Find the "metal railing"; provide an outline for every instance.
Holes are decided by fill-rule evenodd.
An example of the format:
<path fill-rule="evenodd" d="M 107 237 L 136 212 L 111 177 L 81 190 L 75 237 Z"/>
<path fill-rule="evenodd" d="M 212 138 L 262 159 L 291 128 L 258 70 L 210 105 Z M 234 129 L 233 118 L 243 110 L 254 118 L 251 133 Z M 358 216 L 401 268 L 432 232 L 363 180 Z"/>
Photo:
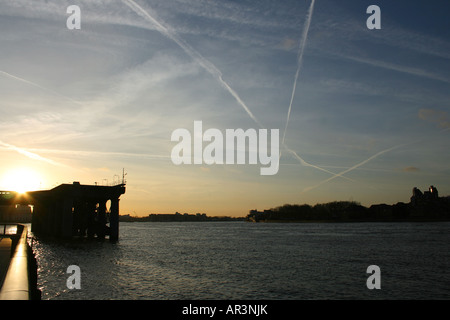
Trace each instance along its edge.
<path fill-rule="evenodd" d="M 16 238 L 17 243 L 14 249 L 7 272 L 0 291 L 0 300 L 31 300 L 35 294 L 36 289 L 34 286 L 33 281 L 30 281 L 30 266 L 32 251 L 31 253 L 27 241 L 28 229 L 26 226 L 18 224 L 15 225 L 5 224 L 3 227 L 3 236 L 9 236 L 12 238 Z M 14 226 L 16 227 L 15 233 L 12 232 Z"/>
<path fill-rule="evenodd" d="M 114 180 L 111 182 L 110 183 L 107 179 L 103 179 L 103 181 L 101 182 L 94 182 L 94 185 L 99 186 L 107 186 L 111 187 L 123 185 L 126 185 L 127 182 L 126 179 Z"/>

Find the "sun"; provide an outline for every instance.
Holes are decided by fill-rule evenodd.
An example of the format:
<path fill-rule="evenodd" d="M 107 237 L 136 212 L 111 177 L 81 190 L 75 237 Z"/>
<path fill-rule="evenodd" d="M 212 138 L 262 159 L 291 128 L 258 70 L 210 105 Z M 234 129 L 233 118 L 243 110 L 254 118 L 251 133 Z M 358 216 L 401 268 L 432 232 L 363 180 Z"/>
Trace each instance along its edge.
<path fill-rule="evenodd" d="M 39 189 L 42 181 L 40 175 L 35 171 L 29 168 L 16 168 L 5 172 L 0 181 L 0 187 L 6 191 L 14 191 L 20 193 L 24 193 L 28 191 L 34 191 Z"/>

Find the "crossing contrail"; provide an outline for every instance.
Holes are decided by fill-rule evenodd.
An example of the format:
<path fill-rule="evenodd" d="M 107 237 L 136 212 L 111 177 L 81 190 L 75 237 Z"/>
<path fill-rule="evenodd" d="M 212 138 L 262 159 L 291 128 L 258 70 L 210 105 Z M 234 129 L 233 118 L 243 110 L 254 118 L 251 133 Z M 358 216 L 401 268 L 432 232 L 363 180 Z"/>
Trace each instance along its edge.
<path fill-rule="evenodd" d="M 304 189 L 303 192 L 307 192 L 316 188 L 323 184 L 343 175 L 349 172 L 354 170 L 359 167 L 365 164 L 381 155 L 404 146 L 412 144 L 418 142 L 409 142 L 411 143 L 407 143 L 391 147 L 387 149 L 385 149 L 375 154 L 363 161 L 339 173 L 325 180 L 319 183 L 314 186 L 310 187 Z"/>
<path fill-rule="evenodd" d="M 262 128 L 265 128 L 250 110 L 244 102 L 223 78 L 221 71 L 213 64 L 183 40 L 177 36 L 176 32 L 164 26 L 144 9 L 132 0 L 121 0 L 135 12 L 154 24 L 159 32 L 176 43 L 180 48 L 209 73 L 221 84 L 221 86 L 229 92 L 243 108 L 250 117 Z M 288 148 L 285 143 L 285 138 L 288 126 L 299 75 L 301 70 L 304 51 L 307 40 L 309 30 L 314 9 L 315 0 L 312 0 L 308 12 L 301 38 L 297 63 L 297 68 L 294 80 L 293 88 L 287 115 L 284 133 L 283 132 L 282 144 L 302 165 L 317 169 L 332 175 L 331 177 L 314 186 L 306 188 L 303 192 L 309 191 L 327 182 L 339 177 L 354 181 L 353 179 L 348 178 L 343 175 L 354 170 L 381 155 L 411 143 L 399 145 L 383 150 L 375 154 L 363 161 L 337 174 L 325 169 L 307 162 L 303 159 L 294 151 Z"/>
<path fill-rule="evenodd" d="M 23 82 L 32 86 L 36 87 L 53 95 L 60 96 L 58 97 L 64 98 L 64 99 L 76 104 L 82 105 L 84 104 L 71 98 L 67 96 L 61 94 L 55 91 L 42 86 L 38 84 L 20 77 L 11 74 L 4 71 L 0 70 L 0 74 L 2 74 L 13 79 Z"/>
<path fill-rule="evenodd" d="M 281 144 L 285 147 L 286 150 L 290 153 L 304 166 L 311 167 L 316 169 L 330 174 L 334 176 L 336 174 L 330 171 L 315 165 L 311 164 L 307 162 L 285 144 L 285 138 L 290 118 L 292 107 L 293 102 L 295 95 L 298 79 L 301 70 L 303 58 L 304 51 L 306 46 L 308 35 L 314 9 L 315 0 L 312 0 L 310 5 L 300 41 L 298 55 L 297 65 L 297 69 L 295 74 L 293 87 L 289 106 L 287 115 L 286 122 Z M 343 176 L 341 177 L 354 182 L 355 180 Z M 281 157 L 281 151 L 280 153 L 280 159 Z"/>
<path fill-rule="evenodd" d="M 295 75 L 292 93 L 288 110 L 286 122 L 282 140 L 282 144 L 284 144 L 286 134 L 290 117 L 293 102 L 295 95 L 298 78 L 301 70 L 304 51 L 306 44 L 309 30 L 313 13 L 314 8 L 315 0 L 312 0 L 308 11 L 308 15 L 304 25 L 302 36 L 300 42 L 298 57 L 296 74 Z"/>
<path fill-rule="evenodd" d="M 235 91 L 223 78 L 222 72 L 212 63 L 201 55 L 201 54 L 184 41 L 172 30 L 162 24 L 157 20 L 146 10 L 140 6 L 133 0 L 122 0 L 122 2 L 132 9 L 136 13 L 155 25 L 156 29 L 165 36 L 175 42 L 180 48 L 209 73 L 221 84 L 221 86 L 229 92 L 243 108 L 253 121 L 261 128 L 265 128 Z M 311 21 L 315 0 L 312 0 L 312 2 L 308 12 L 308 15 L 303 32 L 298 62 L 298 67 L 294 83 L 293 95 L 294 95 L 297 81 L 299 73 L 305 45 L 308 32 Z M 298 161 L 303 165 L 317 169 L 335 176 L 336 174 L 330 171 L 309 163 L 304 160 L 296 153 L 284 144 L 284 136 L 282 145 L 285 146 L 288 151 L 293 154 Z M 293 96 L 292 96 L 286 126 L 289 120 L 289 116 L 292 105 Z M 342 178 L 353 181 L 355 180 L 343 176 Z"/>
<path fill-rule="evenodd" d="M 343 175 L 356 169 L 381 155 L 396 149 L 414 144 L 422 143 L 427 139 L 424 138 L 417 140 L 407 143 L 397 145 L 383 150 L 375 154 L 363 161 L 337 174 L 332 174 L 335 175 L 321 182 L 314 186 L 303 189 L 303 193 L 314 189 L 325 183 L 330 181 L 338 177 L 344 177 Z M 438 132 L 442 133 L 450 130 L 450 128 L 446 128 Z"/>
<path fill-rule="evenodd" d="M 355 180 L 342 175 L 345 173 L 340 174 L 340 175 L 323 168 L 309 163 L 307 162 L 302 158 L 294 151 L 286 146 L 287 145 L 283 143 L 282 145 L 286 148 L 286 150 L 294 156 L 303 166 L 315 168 L 316 169 L 327 173 L 332 175 L 333 177 L 331 178 L 335 178 L 339 175 L 340 177 L 350 181 L 355 182 Z"/>

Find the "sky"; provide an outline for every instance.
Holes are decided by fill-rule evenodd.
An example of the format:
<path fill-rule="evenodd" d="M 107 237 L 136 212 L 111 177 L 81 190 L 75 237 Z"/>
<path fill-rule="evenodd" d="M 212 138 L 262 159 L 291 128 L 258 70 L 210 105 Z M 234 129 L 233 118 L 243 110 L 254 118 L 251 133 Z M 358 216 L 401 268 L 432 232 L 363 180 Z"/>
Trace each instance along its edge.
<path fill-rule="evenodd" d="M 211 216 L 244 216 L 252 209 L 264 210 L 286 204 L 313 204 L 334 201 L 357 201 L 366 206 L 379 203 L 409 202 L 413 186 L 426 191 L 430 185 L 436 186 L 440 195 L 450 195 L 450 1 L 282 0 L 237 1 L 225 0 L 69 0 L 0 0 L 0 158 L 0 190 L 49 189 L 62 183 L 109 184 L 121 180 L 124 168 L 128 187 L 120 202 L 120 213 L 144 217 L 151 213 L 205 213 Z M 261 164 L 174 164 L 170 155 L 177 142 L 171 140 L 172 133 L 181 127 L 194 134 L 194 121 L 202 121 L 203 131 L 212 128 L 224 133 L 229 129 L 279 129 L 280 170 L 274 175 L 260 175 Z M 375 3 L 380 9 L 380 29 L 369 29 L 366 22 L 372 16 L 365 10 Z M 68 29 L 67 24 L 73 13 L 66 10 L 72 4 L 80 7 L 80 29 Z"/>

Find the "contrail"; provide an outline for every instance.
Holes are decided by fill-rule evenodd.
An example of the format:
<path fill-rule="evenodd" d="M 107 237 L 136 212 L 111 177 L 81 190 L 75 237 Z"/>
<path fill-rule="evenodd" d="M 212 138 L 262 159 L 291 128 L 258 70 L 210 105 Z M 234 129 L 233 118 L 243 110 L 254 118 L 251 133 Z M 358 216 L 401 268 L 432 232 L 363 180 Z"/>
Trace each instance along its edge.
<path fill-rule="evenodd" d="M 421 143 L 426 140 L 424 138 L 411 142 L 402 144 L 388 148 L 377 153 L 365 160 L 341 172 L 337 174 L 333 174 L 333 176 L 325 180 L 314 186 L 303 189 L 303 193 L 314 189 L 325 183 L 330 181 L 338 177 L 343 177 L 343 175 L 349 172 L 354 170 L 370 161 L 383 154 L 399 148 L 407 146 L 413 144 Z M 446 129 L 439 131 L 441 133 L 450 130 L 450 128 L 446 128 Z"/>
<path fill-rule="evenodd" d="M 71 98 L 61 94 L 53 90 L 44 87 L 40 85 L 30 81 L 17 76 L 11 74 L 4 71 L 0 70 L 0 74 L 2 74 L 9 77 L 14 79 L 25 83 L 38 88 L 49 93 L 53 95 L 55 95 L 70 101 L 71 102 L 76 104 L 83 105 L 84 104 Z"/>
<path fill-rule="evenodd" d="M 8 150 L 12 150 L 17 152 L 25 156 L 34 160 L 42 161 L 58 166 L 66 166 L 62 164 L 47 158 L 45 158 L 37 154 L 18 147 L 4 142 L 0 140 L 0 147 L 2 147 Z"/>
<path fill-rule="evenodd" d="M 290 117 L 293 102 L 296 90 L 297 83 L 299 75 L 302 65 L 303 55 L 307 40 L 309 30 L 313 13 L 315 1 L 316 0 L 312 0 L 308 11 L 308 15 L 306 20 L 304 26 L 299 49 L 296 74 L 295 75 L 292 93 L 287 115 L 286 123 L 284 131 L 282 140 L 282 144 L 284 144 L 286 134 Z"/>
<path fill-rule="evenodd" d="M 312 0 L 310 5 L 300 41 L 299 48 L 296 74 L 295 74 L 293 87 L 291 97 L 287 115 L 286 123 L 281 143 L 286 149 L 289 152 L 304 166 L 311 167 L 330 174 L 334 176 L 337 175 L 330 171 L 307 162 L 299 156 L 296 152 L 286 146 L 285 142 L 285 138 L 290 118 L 292 107 L 293 102 L 295 95 L 298 78 L 301 70 L 303 58 L 304 51 L 306 46 L 308 35 L 314 9 L 315 0 Z M 343 176 L 341 177 L 354 182 L 355 180 Z M 280 153 L 280 159 L 281 157 L 281 151 Z"/>
<path fill-rule="evenodd" d="M 392 147 L 381 151 L 373 155 L 367 159 L 343 171 L 321 182 L 314 186 L 310 187 L 304 189 L 303 192 L 307 192 L 316 188 L 323 184 L 343 175 L 363 165 L 381 155 L 404 146 L 412 144 L 417 142 L 410 142 L 412 143 L 408 143 L 395 146 Z"/>
<path fill-rule="evenodd" d="M 286 150 L 292 154 L 300 163 L 301 165 L 314 168 L 321 171 L 331 174 L 333 177 L 331 178 L 336 178 L 338 175 L 345 179 L 349 180 L 350 181 L 355 182 L 355 180 L 332 172 L 328 170 L 318 166 L 311 164 L 307 162 L 303 159 L 294 151 L 286 146 L 287 145 L 283 143 L 282 145 L 286 148 Z"/>
<path fill-rule="evenodd" d="M 230 93 L 243 108 L 250 117 L 263 129 L 262 125 L 238 95 L 223 78 L 222 73 L 210 61 L 205 58 L 197 51 L 184 41 L 178 37 L 175 31 L 171 30 L 163 25 L 133 0 L 121 0 L 135 12 L 154 24 L 159 32 L 173 41 L 191 57 L 195 61 L 209 73 L 218 80 L 222 87 Z"/>
<path fill-rule="evenodd" d="M 213 64 L 192 47 L 177 36 L 175 32 L 164 26 L 133 0 L 121 0 L 129 7 L 138 14 L 144 17 L 155 25 L 158 31 L 176 43 L 195 61 L 209 73 L 216 78 L 222 86 L 224 88 L 231 94 L 260 128 L 264 128 L 264 127 L 238 95 L 223 78 L 221 71 Z M 301 44 L 301 50 L 299 56 L 299 66 L 296 74 L 293 93 L 295 93 L 295 88 L 301 64 L 302 57 L 311 20 L 315 0 L 313 0 L 310 7 L 306 23 L 305 22 L 306 27 L 303 33 Z M 310 164 L 302 159 L 299 155 L 285 146 L 284 141 L 284 136 L 282 145 L 283 144 L 289 152 L 290 152 L 299 160 L 302 165 L 312 167 L 335 176 L 336 174 L 332 172 L 314 165 Z M 344 178 L 353 181 L 355 180 L 345 177 Z M 292 105 L 292 96 L 289 113 Z"/>
<path fill-rule="evenodd" d="M 195 61 L 209 73 L 216 78 L 223 88 L 227 90 L 236 100 L 257 125 L 261 128 L 265 128 L 258 119 L 257 119 L 237 93 L 230 86 L 223 78 L 221 71 L 213 64 L 192 47 L 177 36 L 176 33 L 163 25 L 133 0 L 122 0 L 122 2 L 131 8 L 135 12 L 154 24 L 159 32 L 176 43 L 181 48 Z M 309 10 L 305 29 L 303 32 L 302 41 L 300 47 L 301 49 L 299 59 L 299 67 L 296 74 L 293 93 L 294 94 L 304 49 L 313 11 L 313 8 L 315 0 L 313 0 Z M 285 146 L 283 136 L 283 145 L 299 160 L 302 165 L 312 167 L 330 174 L 334 176 L 334 173 L 314 165 L 310 164 L 305 161 L 296 153 Z M 290 102 L 289 114 L 292 105 L 292 101 Z M 354 181 L 354 180 L 344 177 L 343 178 Z"/>

